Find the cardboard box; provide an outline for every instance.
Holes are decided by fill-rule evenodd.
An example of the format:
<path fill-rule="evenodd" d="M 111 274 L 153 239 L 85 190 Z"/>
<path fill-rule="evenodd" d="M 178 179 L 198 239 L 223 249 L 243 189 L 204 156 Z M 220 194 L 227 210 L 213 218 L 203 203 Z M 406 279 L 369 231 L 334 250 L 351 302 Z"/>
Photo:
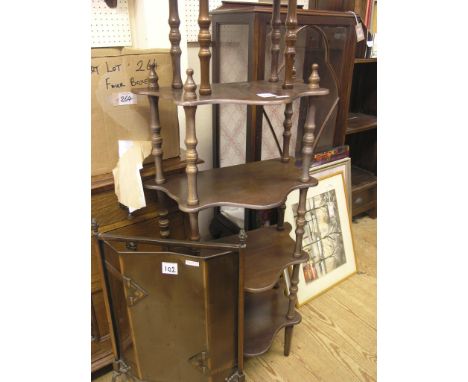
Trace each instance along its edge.
<path fill-rule="evenodd" d="M 118 140 L 151 140 L 151 132 L 149 126 L 149 103 L 147 97 L 130 94 L 131 88 L 146 87 L 150 63 L 156 62 L 160 86 L 170 86 L 172 78 L 172 67 L 170 54 L 168 49 L 162 49 L 140 50 L 128 48 L 104 48 L 100 49 L 92 49 L 91 67 L 92 135 L 92 175 L 98 175 L 111 172 L 118 160 Z M 179 156 L 179 130 L 176 107 L 173 102 L 159 99 L 159 104 L 161 131 L 163 142 L 163 159 Z M 151 157 L 146 160 L 151 161 Z"/>

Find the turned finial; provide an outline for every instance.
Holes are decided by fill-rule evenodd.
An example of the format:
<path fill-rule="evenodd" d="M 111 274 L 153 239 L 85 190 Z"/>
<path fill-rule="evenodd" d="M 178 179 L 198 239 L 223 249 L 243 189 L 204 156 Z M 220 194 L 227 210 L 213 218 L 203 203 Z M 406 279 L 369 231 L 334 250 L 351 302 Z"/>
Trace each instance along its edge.
<path fill-rule="evenodd" d="M 156 63 L 154 63 L 150 65 L 150 70 L 148 78 L 148 88 L 153 90 L 157 90 L 159 89 L 158 80 L 158 76 L 156 72 Z"/>
<path fill-rule="evenodd" d="M 247 235 L 245 230 L 243 229 L 241 229 L 238 236 L 239 238 L 239 243 L 243 246 L 245 246 L 248 235 Z"/>
<path fill-rule="evenodd" d="M 99 226 L 96 220 L 97 219 L 92 218 L 91 225 L 93 235 L 97 235 L 98 234 L 98 230 Z"/>
<path fill-rule="evenodd" d="M 197 86 L 194 81 L 193 78 L 193 73 L 194 73 L 193 69 L 187 69 L 186 71 L 187 77 L 186 81 L 184 85 L 184 99 L 196 99 L 197 97 L 196 92 Z"/>
<path fill-rule="evenodd" d="M 308 86 L 309 88 L 314 89 L 320 88 L 319 81 L 320 83 L 320 78 L 318 72 L 319 65 L 315 63 L 312 66 L 312 71 L 310 76 L 308 80 L 309 85 Z"/>

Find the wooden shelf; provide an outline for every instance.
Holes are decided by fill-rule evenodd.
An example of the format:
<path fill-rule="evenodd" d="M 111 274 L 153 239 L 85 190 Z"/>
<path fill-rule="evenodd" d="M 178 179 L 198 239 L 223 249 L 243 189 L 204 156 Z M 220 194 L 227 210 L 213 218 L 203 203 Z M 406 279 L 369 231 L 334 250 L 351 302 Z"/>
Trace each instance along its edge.
<path fill-rule="evenodd" d="M 352 213 L 353 217 L 365 212 L 366 212 L 372 217 L 376 217 L 377 197 L 377 178 L 373 173 L 353 165 L 351 170 L 352 190 Z"/>
<path fill-rule="evenodd" d="M 264 105 L 283 104 L 289 103 L 297 98 L 307 96 L 321 96 L 329 94 L 329 90 L 324 88 L 312 89 L 302 82 L 296 82 L 293 89 L 282 89 L 282 82 L 278 82 L 274 83 L 263 80 L 259 81 L 228 83 L 211 83 L 212 91 L 211 95 L 200 96 L 197 91 L 197 98 L 190 100 L 184 100 L 184 94 L 183 89 L 174 89 L 171 87 L 160 87 L 159 90 L 152 90 L 145 88 L 135 88 L 131 90 L 134 94 L 156 96 L 165 99 L 171 100 L 176 104 L 180 106 L 194 106 L 208 104 L 221 104 L 225 103 L 234 104 Z M 270 93 L 275 95 L 268 97 L 261 97 L 257 94 Z"/>
<path fill-rule="evenodd" d="M 285 223 L 282 231 L 277 230 L 276 226 L 264 227 L 247 232 L 247 246 L 244 251 L 245 255 L 244 291 L 254 293 L 263 292 L 274 287 L 286 267 L 295 264 L 299 264 L 307 261 L 308 257 L 307 253 L 303 251 L 302 256 L 296 259 L 292 256 L 294 251 L 295 241 L 289 236 L 292 229 L 290 223 Z M 240 240 L 237 235 L 220 238 L 220 242 L 236 243 Z"/>
<path fill-rule="evenodd" d="M 363 169 L 356 166 L 352 166 L 351 171 L 352 193 L 365 190 L 373 187 L 377 185 L 377 178 L 374 174 L 369 171 Z"/>
<path fill-rule="evenodd" d="M 377 63 L 377 58 L 355 58 L 354 63 L 355 64 L 362 64 Z"/>
<path fill-rule="evenodd" d="M 296 311 L 293 319 L 289 321 L 286 317 L 289 304 L 289 299 L 284 293 L 284 282 L 280 282 L 280 287 L 259 294 L 245 293 L 245 321 L 244 350 L 244 356 L 249 357 L 257 356 L 266 352 L 271 346 L 273 339 L 280 329 L 286 326 L 295 325 L 301 322 L 301 315 Z"/>
<path fill-rule="evenodd" d="M 209 207 L 224 206 L 234 206 L 260 210 L 269 209 L 280 206 L 292 190 L 316 186 L 319 182 L 314 178 L 310 177 L 308 182 L 301 182 L 299 178 L 302 170 L 294 165 L 294 157 L 287 163 L 283 163 L 278 159 L 254 162 L 228 167 L 207 170 L 198 173 L 197 178 L 199 204 L 195 206 L 188 206 L 187 201 L 187 176 L 183 174 L 177 174 L 169 177 L 164 184 L 158 185 L 153 179 L 144 183 L 144 188 L 162 191 L 178 203 L 179 209 L 185 212 L 195 212 Z"/>
<path fill-rule="evenodd" d="M 377 128 L 377 116 L 360 113 L 348 113 L 348 124 L 346 132 L 346 135 L 357 133 L 368 130 Z"/>

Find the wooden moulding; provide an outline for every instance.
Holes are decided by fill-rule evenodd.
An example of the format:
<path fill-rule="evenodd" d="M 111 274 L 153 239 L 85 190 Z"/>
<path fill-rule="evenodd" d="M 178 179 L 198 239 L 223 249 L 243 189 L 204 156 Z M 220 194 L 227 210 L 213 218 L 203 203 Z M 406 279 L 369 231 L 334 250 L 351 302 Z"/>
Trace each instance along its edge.
<path fill-rule="evenodd" d="M 283 88 L 288 89 L 293 88 L 294 84 L 293 78 L 294 76 L 293 70 L 295 61 L 296 50 L 295 49 L 295 45 L 297 38 L 296 27 L 297 29 L 297 0 L 288 0 L 288 11 L 285 24 L 286 25 L 285 48 L 284 52 L 285 72 L 284 77 Z"/>
<path fill-rule="evenodd" d="M 263 354 L 270 348 L 275 336 L 280 329 L 287 326 L 291 327 L 301 322 L 301 315 L 295 310 L 292 320 L 285 317 L 288 309 L 288 299 L 284 294 L 284 282 L 280 281 L 278 288 L 271 289 L 263 293 L 245 293 L 244 356 L 249 357 L 257 356 Z"/>
<path fill-rule="evenodd" d="M 278 68 L 280 48 L 280 43 L 281 35 L 280 28 L 281 24 L 280 11 L 280 0 L 273 0 L 273 7 L 271 23 L 272 30 L 271 33 L 271 61 L 270 82 L 278 82 L 279 78 L 278 73 Z"/>
<path fill-rule="evenodd" d="M 295 82 L 293 89 L 283 89 L 280 84 L 262 80 L 257 81 L 229 83 L 222 84 L 218 83 L 212 84 L 212 90 L 211 95 L 204 96 L 195 94 L 193 98 L 187 98 L 183 90 L 173 89 L 170 87 L 161 87 L 157 90 L 138 88 L 133 88 L 131 91 L 135 94 L 157 96 L 163 99 L 169 99 L 179 106 L 193 106 L 209 104 L 222 104 L 226 103 L 233 104 L 264 105 L 284 104 L 291 103 L 294 99 L 306 96 L 312 97 L 317 96 L 324 96 L 329 94 L 329 90 L 325 88 L 312 88 L 302 82 Z M 275 96 L 262 97 L 257 94 L 270 93 Z"/>
<path fill-rule="evenodd" d="M 209 73 L 209 68 L 211 56 L 210 48 L 211 42 L 211 36 L 209 28 L 211 23 L 209 15 L 208 0 L 199 0 L 199 16 L 198 20 L 199 28 L 198 40 L 200 47 L 199 53 L 200 67 L 200 79 L 201 77 L 199 93 L 202 95 L 207 95 L 211 94 L 210 78 Z"/>
<path fill-rule="evenodd" d="M 159 185 L 152 180 L 145 182 L 144 188 L 163 191 L 178 203 L 179 209 L 185 212 L 194 212 L 206 208 L 226 205 L 256 209 L 268 209 L 280 206 L 285 200 L 288 194 L 295 189 L 312 187 L 317 185 L 318 181 L 311 177 L 305 182 L 300 181 L 301 168 L 294 165 L 293 161 L 283 164 L 279 158 L 270 160 L 254 162 L 222 168 L 218 168 L 202 171 L 197 174 L 198 204 L 194 205 L 187 204 L 187 176 L 180 174 L 174 175 L 167 179 L 166 183 Z"/>
<path fill-rule="evenodd" d="M 171 43 L 171 47 L 170 51 L 172 62 L 173 76 L 172 87 L 175 89 L 181 89 L 183 85 L 181 80 L 180 61 L 181 51 L 180 47 L 181 35 L 179 30 L 180 22 L 178 11 L 178 0 L 169 0 L 169 18 L 168 22 L 170 27 L 169 39 Z"/>
<path fill-rule="evenodd" d="M 283 230 L 278 230 L 275 226 L 264 227 L 254 230 L 248 232 L 247 245 L 244 251 L 245 255 L 245 269 L 244 290 L 253 293 L 257 293 L 266 291 L 274 287 L 285 268 L 291 265 L 306 262 L 309 256 L 303 251 L 300 257 L 294 258 L 291 255 L 291 249 L 294 248 L 294 240 L 289 236 L 292 228 L 290 224 L 286 223 Z M 237 243 L 239 239 L 237 235 L 217 239 L 221 242 L 232 243 Z"/>

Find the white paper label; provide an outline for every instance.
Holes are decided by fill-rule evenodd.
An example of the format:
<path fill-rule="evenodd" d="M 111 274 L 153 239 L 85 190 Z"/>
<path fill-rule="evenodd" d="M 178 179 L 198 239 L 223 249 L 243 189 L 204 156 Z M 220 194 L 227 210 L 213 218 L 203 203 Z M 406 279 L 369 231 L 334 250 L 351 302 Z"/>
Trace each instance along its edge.
<path fill-rule="evenodd" d="M 137 96 L 134 94 L 130 92 L 122 92 L 117 94 L 118 99 L 116 104 L 120 106 L 121 105 L 127 105 L 136 104 L 137 102 Z"/>
<path fill-rule="evenodd" d="M 176 263 L 162 262 L 162 273 L 164 274 L 168 274 L 177 275 L 178 273 L 178 264 Z"/>
<path fill-rule="evenodd" d="M 363 41 L 365 38 L 363 28 L 361 23 L 357 23 L 355 27 L 356 30 L 357 42 Z"/>
<path fill-rule="evenodd" d="M 272 93 L 258 93 L 257 96 L 264 98 L 274 97 L 277 98 L 281 98 L 288 97 L 288 95 L 276 95 Z"/>
<path fill-rule="evenodd" d="M 185 264 L 189 266 L 198 267 L 199 267 L 199 262 L 190 260 L 185 260 Z"/>

